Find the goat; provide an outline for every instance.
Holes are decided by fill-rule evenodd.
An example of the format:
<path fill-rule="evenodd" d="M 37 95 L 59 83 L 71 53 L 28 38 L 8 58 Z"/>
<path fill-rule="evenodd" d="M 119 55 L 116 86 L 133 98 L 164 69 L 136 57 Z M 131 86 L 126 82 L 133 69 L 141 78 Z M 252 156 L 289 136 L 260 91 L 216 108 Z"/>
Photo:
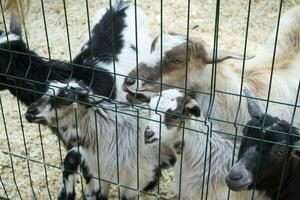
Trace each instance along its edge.
<path fill-rule="evenodd" d="M 248 108 L 251 115 L 251 119 L 244 128 L 243 132 L 245 137 L 242 139 L 237 162 L 234 164 L 226 178 L 227 185 L 234 191 L 249 190 L 254 188 L 260 191 L 264 191 L 271 199 L 290 200 L 295 200 L 300 198 L 300 193 L 299 189 L 300 181 L 300 148 L 300 139 L 299 130 L 284 120 L 263 113 L 255 100 L 248 99 Z M 298 148 L 287 146 L 289 145 L 298 146 Z"/>
<path fill-rule="evenodd" d="M 170 88 L 171 86 L 183 88 L 187 81 L 187 89 L 197 91 L 197 100 L 203 110 L 204 116 L 210 118 L 214 126 L 227 133 L 233 133 L 237 130 L 240 135 L 242 129 L 234 125 L 239 124 L 246 124 L 250 117 L 247 110 L 247 105 L 245 100 L 239 97 L 240 91 L 244 88 L 248 89 L 256 98 L 267 99 L 270 84 L 270 96 L 269 100 L 293 105 L 296 98 L 298 82 L 300 78 L 300 69 L 299 65 L 300 61 L 300 6 L 297 6 L 286 13 L 282 15 L 278 35 L 277 48 L 275 57 L 273 70 L 272 68 L 272 54 L 275 40 L 276 28 L 272 33 L 265 45 L 258 51 L 255 58 L 245 61 L 244 78 L 242 83 L 240 70 L 223 61 L 232 58 L 241 58 L 234 54 L 222 51 L 218 52 L 216 59 L 214 61 L 212 52 L 204 42 L 191 39 L 188 41 L 184 36 L 171 34 L 166 34 L 161 37 L 157 37 L 152 44 L 151 53 L 145 60 L 141 60 L 138 67 L 138 75 L 136 69 L 129 73 L 123 84 L 123 89 L 128 92 L 127 98 L 131 101 L 136 100 L 149 101 L 150 97 L 162 89 Z M 293 107 L 270 102 L 268 108 L 268 113 L 275 116 L 282 117 L 289 121 L 291 120 Z M 297 111 L 295 117 L 296 126 L 300 124 L 299 115 L 299 111 Z M 271 74 L 271 69 L 273 71 L 272 82 L 269 82 Z M 265 107 L 265 102 L 259 102 Z M 160 81 L 165 85 L 161 87 Z M 188 53 L 186 62 L 186 51 Z M 215 68 L 213 64 L 218 64 Z M 137 76 L 139 80 L 136 81 Z"/>
<path fill-rule="evenodd" d="M 142 11 L 137 10 L 138 22 L 138 44 L 140 44 L 137 49 L 135 37 L 135 8 L 129 1 L 115 1 L 112 5 L 112 9 L 105 9 L 99 12 L 97 22 L 94 26 L 91 33 L 91 38 L 83 46 L 80 52 L 71 63 L 54 60 L 48 62 L 40 58 L 32 51 L 28 49 L 25 43 L 22 39 L 22 29 L 18 19 L 13 14 L 10 24 L 11 33 L 4 34 L 1 30 L 0 43 L 0 90 L 7 89 L 22 102 L 28 106 L 41 96 L 46 90 L 46 82 L 49 80 L 57 80 L 61 81 L 70 78 L 78 79 L 91 86 L 95 94 L 121 100 L 125 100 L 125 93 L 120 89 L 123 81 L 122 73 L 125 76 L 135 65 L 135 56 L 138 49 L 138 56 L 143 56 L 150 47 L 147 42 L 149 37 L 148 34 L 146 19 Z M 73 143 L 68 141 L 71 137 L 64 138 L 65 134 L 63 130 L 55 129 L 54 131 L 62 140 L 68 149 L 72 147 Z M 113 58 L 115 58 L 115 72 L 114 69 Z M 85 65 L 85 67 L 77 66 L 79 65 Z M 13 49 L 13 53 L 8 51 Z M 34 90 L 36 92 L 27 92 Z M 116 75 L 112 74 L 114 71 Z"/>
<path fill-rule="evenodd" d="M 59 121 L 61 129 L 71 130 L 77 134 L 74 140 L 78 140 L 78 146 L 74 145 L 67 154 L 64 160 L 63 167 L 63 185 L 58 199 L 75 199 L 74 183 L 76 170 L 81 167 L 88 189 L 87 196 L 93 198 L 107 199 L 109 192 L 111 182 L 139 190 L 145 190 L 152 189 L 155 185 L 159 176 L 158 171 L 159 164 L 158 155 L 158 146 L 151 146 L 145 145 L 143 138 L 145 138 L 140 136 L 145 128 L 145 121 L 137 119 L 137 113 L 141 116 L 147 116 L 148 110 L 139 110 L 135 109 L 130 106 L 125 107 L 106 102 L 102 102 L 101 98 L 93 98 L 94 93 L 90 88 L 81 81 L 72 80 L 68 83 L 53 81 L 44 95 L 29 107 L 25 115 L 28 121 L 35 123 L 40 123 L 52 127 L 56 127 L 56 121 Z M 135 199 L 137 195 L 135 192 L 128 189 L 122 189 L 121 195 L 123 199 Z M 162 147 L 162 152 L 169 151 L 169 148 Z"/>
<path fill-rule="evenodd" d="M 135 10 L 134 5 L 128 1 L 122 0 L 118 0 L 113 3 L 111 11 L 110 8 L 99 11 L 97 21 L 94 26 L 91 33 L 91 38 L 82 46 L 81 50 L 71 63 L 77 66 L 72 68 L 70 63 L 54 61 L 52 62 L 47 62 L 37 57 L 35 53 L 27 48 L 21 36 L 22 32 L 21 24 L 14 14 L 10 23 L 11 33 L 5 33 L 1 31 L 0 46 L 2 50 L 0 71 L 3 76 L 0 81 L 6 84 L 6 85 L 1 84 L 1 89 L 8 89 L 23 102 L 28 106 L 34 101 L 30 94 L 18 96 L 7 84 L 12 85 L 23 86 L 27 89 L 35 89 L 35 85 L 39 92 L 45 92 L 45 86 L 43 87 L 34 83 L 29 84 L 24 81 L 21 84 L 8 81 L 5 75 L 15 76 L 19 78 L 23 78 L 40 82 L 45 83 L 49 73 L 54 70 L 53 75 L 50 74 L 49 80 L 61 80 L 66 78 L 66 74 L 62 78 L 58 75 L 59 71 L 64 71 L 61 66 L 73 69 L 72 77 L 83 81 L 91 85 L 94 91 L 100 95 L 107 96 L 121 100 L 125 100 L 125 93 L 122 91 L 121 86 L 125 75 L 132 70 L 136 63 L 135 55 L 138 49 L 138 56 L 142 58 L 147 54 L 150 49 L 150 42 L 145 14 L 137 8 L 137 15 L 139 19 L 137 25 L 138 42 L 139 46 L 137 47 L 135 36 Z M 76 65 L 84 65 L 89 68 L 81 68 Z M 49 70 L 51 63 L 55 66 Z M 9 54 L 8 50 L 13 50 L 14 52 Z M 113 59 L 115 59 L 115 68 L 113 63 Z M 116 86 L 109 87 L 115 83 Z M 102 91 L 105 86 L 106 90 Z"/>
<path fill-rule="evenodd" d="M 178 160 L 175 164 L 175 171 L 176 185 L 173 189 L 175 194 L 180 195 L 180 199 L 187 200 L 201 199 L 201 197 L 208 199 L 224 199 L 228 194 L 229 189 L 225 182 L 225 178 L 230 169 L 232 154 L 234 147 L 232 143 L 222 137 L 218 133 L 212 132 L 210 137 L 209 125 L 202 122 L 204 118 L 200 116 L 200 108 L 196 100 L 190 96 L 186 96 L 177 89 L 163 90 L 160 96 L 152 97 L 149 106 L 151 110 L 150 116 L 150 120 L 144 132 L 145 138 L 145 142 L 150 145 L 150 143 L 156 144 L 155 141 L 159 139 L 160 135 L 162 144 L 169 146 L 176 154 Z M 251 193 L 245 192 L 240 193 L 231 193 L 230 199 L 247 199 Z M 205 159 L 211 159 L 210 173 L 206 172 L 209 167 L 209 161 L 205 162 Z M 262 199 L 265 195 L 258 193 L 255 199 Z M 211 147 L 211 153 L 208 157 L 205 152 Z M 180 168 L 182 164 L 182 173 L 180 173 Z M 178 188 L 181 183 L 181 190 Z M 157 109 L 159 113 L 154 112 Z M 163 119 L 160 125 L 160 119 Z M 184 137 L 183 134 L 183 127 L 184 129 Z M 181 162 L 181 156 L 183 157 Z"/>

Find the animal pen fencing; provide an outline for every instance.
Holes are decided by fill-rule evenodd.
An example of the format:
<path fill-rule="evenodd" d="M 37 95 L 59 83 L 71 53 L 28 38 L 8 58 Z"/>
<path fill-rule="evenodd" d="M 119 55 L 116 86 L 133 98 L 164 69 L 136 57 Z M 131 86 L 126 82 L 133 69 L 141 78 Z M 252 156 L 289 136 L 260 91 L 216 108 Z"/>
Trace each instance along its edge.
<path fill-rule="evenodd" d="M 43 0 L 32 2 L 26 15 L 26 1 L 17 1 L 19 6 L 18 18 L 23 28 L 23 38 L 17 36 L 19 28 L 9 27 L 11 12 L 5 12 L 6 1 L 0 0 L 1 12 L 0 47 L 0 106 L 1 112 L 0 129 L 0 199 L 56 199 L 61 185 L 65 188 L 69 181 L 63 181 L 62 173 L 71 175 L 76 172 L 75 190 L 78 198 L 88 197 L 89 192 L 85 185 L 89 183 L 88 178 L 95 180 L 95 185 L 99 184 L 100 192 L 92 191 L 99 199 L 106 199 L 101 194 L 104 183 L 110 183 L 113 188 L 109 195 L 109 199 L 129 198 L 126 194 L 134 191 L 137 199 L 221 199 L 213 193 L 220 193 L 223 199 L 262 199 L 267 198 L 257 190 L 251 188 L 245 197 L 241 192 L 233 192 L 226 186 L 224 173 L 229 173 L 230 168 L 237 160 L 241 138 L 250 138 L 241 134 L 249 119 L 245 104 L 246 99 L 256 99 L 263 107 L 263 112 L 287 121 L 290 125 L 288 131 L 278 130 L 270 130 L 277 134 L 292 135 L 292 126 L 299 127 L 299 70 L 293 68 L 286 72 L 281 72 L 290 65 L 297 66 L 297 61 L 300 33 L 300 26 L 292 30 L 293 34 L 288 40 L 280 41 L 285 33 L 280 27 L 289 28 L 281 23 L 283 14 L 299 4 L 299 0 L 291 1 L 230 1 L 162 1 L 153 2 L 149 0 L 132 2 L 133 27 L 134 45 L 128 48 L 136 52 L 143 51 L 141 41 L 147 43 L 137 29 L 147 21 L 139 22 L 138 6 L 144 11 L 150 23 L 151 38 L 161 35 L 152 43 L 151 55 L 157 54 L 158 71 L 150 73 L 150 77 L 145 76 L 148 68 L 143 66 L 148 60 L 138 53 L 120 56 L 124 52 L 118 41 L 128 37 L 116 35 L 127 26 L 118 26 L 118 17 L 127 18 L 122 14 L 116 14 L 116 1 L 93 1 Z M 161 174 L 161 178 L 153 181 L 157 187 L 144 191 L 142 185 L 144 175 L 142 169 L 143 149 L 154 144 L 144 144 L 144 130 L 135 129 L 135 158 L 131 163 L 136 169 L 135 176 L 125 177 L 120 152 L 124 150 L 118 137 L 126 126 L 118 127 L 121 120 L 125 120 L 124 124 L 129 123 L 130 118 L 136 128 L 142 123 L 151 128 L 151 123 L 158 124 L 159 133 L 157 151 L 152 152 L 158 157 L 154 162 L 160 165 L 163 158 L 162 149 L 164 133 L 169 131 L 169 126 L 177 127 L 181 134 L 180 152 L 175 152 L 178 165 L 164 169 L 156 169 L 156 175 Z M 95 134 L 96 148 L 93 152 L 96 158 L 96 174 L 86 176 L 87 167 L 81 162 L 79 169 L 66 170 L 65 157 L 69 149 L 86 147 L 81 139 L 80 120 L 81 104 L 94 112 Z M 107 155 L 116 167 L 115 177 L 108 179 L 102 172 L 98 144 L 101 140 L 101 124 L 97 126 L 97 119 L 109 116 L 113 126 L 106 131 L 113 130 L 115 155 Z M 192 132 L 205 138 L 194 145 L 203 147 L 200 162 L 202 166 L 200 176 L 193 174 L 200 189 L 186 188 L 188 180 L 181 176 L 190 165 L 185 164 L 185 149 L 193 149 L 185 138 Z M 171 88 L 184 91 L 178 99 L 189 96 L 196 99 L 200 106 L 202 119 L 184 113 L 184 107 L 180 108 L 180 112 L 171 113 L 175 118 L 169 117 L 170 110 L 161 105 L 165 98 L 163 91 Z M 29 124 L 24 117 L 28 107 L 44 94 L 53 98 L 55 115 L 55 126 L 49 126 L 43 122 L 39 124 Z M 199 81 L 190 77 L 189 73 L 197 77 L 191 66 L 195 64 L 192 55 L 200 47 L 190 48 L 196 43 L 203 40 L 211 45 L 212 51 L 207 50 L 205 59 L 211 56 L 209 76 L 200 78 L 208 79 L 209 85 L 205 88 L 191 86 L 191 81 Z M 183 75 L 173 84 L 167 75 L 170 71 L 164 49 L 178 48 L 176 34 L 164 35 L 164 32 L 180 32 L 180 42 L 184 37 L 184 49 L 171 65 L 175 68 L 181 66 Z M 64 118 L 59 118 L 61 108 L 70 104 L 73 117 L 73 138 L 65 138 L 60 135 Z M 136 82 L 135 90 L 123 90 L 132 103 L 117 98 L 120 91 L 117 81 L 128 77 L 128 83 Z M 299 145 L 266 139 L 262 136 L 251 139 L 259 141 L 261 154 L 263 144 L 273 144 L 292 148 Z M 134 73 L 119 72 L 117 68 L 124 58 L 133 60 Z M 145 83 L 155 85 L 148 90 L 159 90 L 150 100 L 139 90 Z M 104 40 L 94 39 L 93 27 L 97 25 L 97 20 L 108 32 L 95 32 L 106 36 Z M 224 74 L 229 85 L 231 78 L 236 81 L 237 88 L 227 90 L 218 74 Z M 283 178 L 289 158 L 287 152 L 281 168 L 279 188 L 285 183 Z M 221 145 L 214 148 L 214 142 L 220 135 L 230 150 L 230 156 L 225 155 L 228 149 L 222 149 Z M 285 55 L 284 51 L 292 52 L 289 63 L 284 59 L 282 71 L 276 71 L 276 66 Z M 237 50 L 241 56 L 237 59 L 229 59 L 237 54 L 221 57 L 228 52 L 220 49 Z M 100 14 L 92 26 L 91 16 L 103 8 L 107 8 L 107 14 Z M 76 81 L 82 81 L 78 85 L 88 90 L 83 99 L 80 95 L 85 90 L 77 91 L 73 86 Z M 259 130 L 269 130 L 268 120 L 264 116 Z M 268 75 L 260 76 L 259 72 L 260 62 L 268 65 L 264 70 Z M 104 87 L 112 86 L 108 92 L 96 89 L 98 84 Z M 85 42 L 78 55 L 84 56 L 74 56 L 81 41 Z M 105 66 L 110 64 L 113 71 L 101 68 L 101 58 Z M 219 71 L 224 61 L 230 70 Z M 189 198 L 182 197 L 187 192 L 196 194 Z M 297 41 L 290 47 L 283 46 L 293 40 Z M 126 181 L 131 179 L 135 183 L 133 188 Z M 142 104 L 135 103 L 135 99 L 147 101 Z M 112 80 L 103 78 L 108 74 L 112 75 Z M 279 96 L 273 94 L 282 86 Z M 99 48 L 107 51 L 97 55 Z M 245 93 L 245 88 L 250 89 L 252 94 Z M 87 42 L 82 39 L 84 34 L 88 36 Z M 65 92 L 65 96 L 58 95 L 61 90 Z M 193 127 L 186 127 L 191 123 L 197 124 Z M 229 99 L 224 106 L 222 99 Z M 262 78 L 251 80 L 249 76 Z M 267 88 L 259 87 L 267 82 Z M 52 81 L 61 81 L 56 86 Z M 193 106 L 192 113 L 198 115 Z M 227 162 L 219 161 L 223 156 Z M 280 199 L 280 188 L 276 198 Z M 176 181 L 176 189 L 171 189 Z M 168 108 L 174 111 L 171 103 Z M 110 44 L 109 48 L 101 44 Z M 260 45 L 262 50 L 256 51 Z M 179 77 L 175 73 L 170 76 Z M 291 83 L 294 87 L 289 91 Z M 219 172 L 216 167 L 223 168 Z M 262 162 L 259 155 L 258 163 Z M 76 163 L 76 157 L 71 163 Z"/>

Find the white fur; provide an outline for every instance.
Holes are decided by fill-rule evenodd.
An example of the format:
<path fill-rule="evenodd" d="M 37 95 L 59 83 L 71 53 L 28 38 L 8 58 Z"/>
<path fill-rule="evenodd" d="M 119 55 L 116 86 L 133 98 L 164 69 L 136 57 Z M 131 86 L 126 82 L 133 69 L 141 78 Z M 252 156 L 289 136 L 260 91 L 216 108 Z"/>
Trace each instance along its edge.
<path fill-rule="evenodd" d="M 6 36 L 5 32 L 4 34 L 3 32 L 2 35 L 0 37 L 0 45 L 3 44 L 10 42 L 19 40 L 21 39 L 20 36 L 16 35 L 17 34 L 10 33 Z"/>

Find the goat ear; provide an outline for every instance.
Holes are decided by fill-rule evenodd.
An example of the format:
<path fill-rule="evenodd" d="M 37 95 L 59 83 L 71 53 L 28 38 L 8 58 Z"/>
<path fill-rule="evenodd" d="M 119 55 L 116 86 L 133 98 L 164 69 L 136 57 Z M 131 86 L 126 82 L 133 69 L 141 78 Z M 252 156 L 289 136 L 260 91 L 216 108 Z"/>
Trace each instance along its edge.
<path fill-rule="evenodd" d="M 262 115 L 262 111 L 256 100 L 248 98 L 247 97 L 247 101 L 248 111 L 252 119 L 256 119 L 260 117 Z M 248 89 L 244 89 L 244 94 L 249 97 L 253 97 Z"/>
<path fill-rule="evenodd" d="M 183 114 L 187 116 L 191 116 L 200 117 L 201 111 L 199 106 L 196 100 L 192 98 L 188 97 L 187 101 L 185 102 L 184 107 Z"/>
<path fill-rule="evenodd" d="M 233 59 L 242 60 L 244 59 L 244 55 L 238 54 L 233 52 L 222 50 L 218 50 L 217 52 L 217 56 L 214 61 L 213 52 L 213 50 L 211 50 L 207 52 L 207 63 L 209 64 L 221 62 L 227 59 Z M 246 55 L 245 58 L 245 60 L 251 59 L 255 57 L 254 55 Z"/>
<path fill-rule="evenodd" d="M 18 17 L 13 11 L 11 15 L 10 26 L 10 32 L 20 36 L 22 36 L 22 26 Z"/>

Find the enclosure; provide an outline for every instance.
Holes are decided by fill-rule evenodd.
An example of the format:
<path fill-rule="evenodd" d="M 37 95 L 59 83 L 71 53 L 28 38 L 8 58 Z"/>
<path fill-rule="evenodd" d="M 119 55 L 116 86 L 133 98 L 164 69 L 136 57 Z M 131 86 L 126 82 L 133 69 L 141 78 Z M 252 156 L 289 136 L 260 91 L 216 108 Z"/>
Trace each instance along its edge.
<path fill-rule="evenodd" d="M 222 0 L 168 0 L 164 1 L 141 0 L 133 2 L 145 12 L 148 18 L 151 39 L 164 32 L 174 32 L 182 34 L 188 37 L 200 38 L 210 45 L 219 49 L 226 49 L 243 54 L 255 55 L 256 51 L 269 37 L 269 33 L 278 23 L 279 14 L 284 12 L 293 7 L 300 4 L 300 0 Z M 0 123 L 0 199 L 53 199 L 57 197 L 62 178 L 61 173 L 61 164 L 66 152 L 62 145 L 54 134 L 48 128 L 41 125 L 29 124 L 24 117 L 26 107 L 8 92 L 8 90 L 0 91 L 0 108 L 1 112 Z M 31 5 L 25 20 L 26 31 L 23 35 L 30 49 L 36 52 L 45 59 L 51 59 L 72 60 L 88 36 L 90 26 L 88 24 L 99 10 L 108 6 L 111 2 L 107 0 L 34 0 Z M 175 197 L 170 188 L 175 179 L 171 168 L 162 172 L 162 177 L 159 183 L 159 187 L 150 192 L 155 195 L 142 194 L 141 199 L 167 199 Z M 0 29 L 4 30 L 5 23 L 8 29 L 9 14 L 4 12 L 1 5 Z M 85 187 L 78 175 L 76 188 L 78 200 L 82 198 L 80 191 Z M 119 199 L 117 182 L 110 194 L 110 199 Z M 236 61 L 237 70 L 243 70 L 243 61 Z M 289 105 L 298 109 L 300 104 Z M 236 132 L 229 133 L 234 136 Z M 216 93 L 212 92 L 211 97 Z"/>

